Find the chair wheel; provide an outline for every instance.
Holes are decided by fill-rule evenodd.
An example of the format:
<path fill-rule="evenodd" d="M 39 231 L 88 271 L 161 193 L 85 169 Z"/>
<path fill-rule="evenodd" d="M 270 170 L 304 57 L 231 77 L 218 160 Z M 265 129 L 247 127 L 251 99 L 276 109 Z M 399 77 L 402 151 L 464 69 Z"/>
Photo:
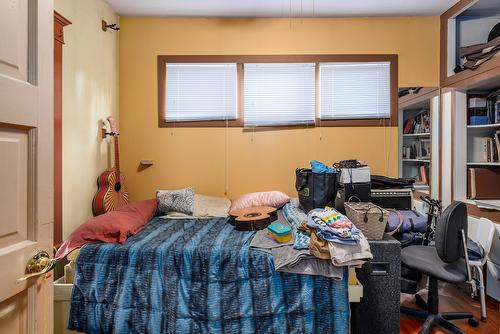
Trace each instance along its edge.
<path fill-rule="evenodd" d="M 472 327 L 477 327 L 479 326 L 479 322 L 474 318 L 469 318 L 468 320 L 468 324 Z"/>

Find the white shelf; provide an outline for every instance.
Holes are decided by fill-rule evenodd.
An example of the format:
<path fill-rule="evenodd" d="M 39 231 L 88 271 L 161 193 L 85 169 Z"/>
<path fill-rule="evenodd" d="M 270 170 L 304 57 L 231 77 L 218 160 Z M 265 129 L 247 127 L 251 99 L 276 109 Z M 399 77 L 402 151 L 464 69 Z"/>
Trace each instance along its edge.
<path fill-rule="evenodd" d="M 467 125 L 467 128 L 472 130 L 477 129 L 496 129 L 496 128 L 500 129 L 500 123 L 494 123 L 494 124 L 476 125 Z"/>
<path fill-rule="evenodd" d="M 421 193 L 428 194 L 429 196 L 430 192 L 430 186 L 427 184 L 413 184 L 413 191 L 417 191 Z"/>
<path fill-rule="evenodd" d="M 500 211 L 500 200 L 474 200 L 476 205 L 480 208 L 484 208 L 487 209 Z"/>
<path fill-rule="evenodd" d="M 470 166 L 499 166 L 500 168 L 500 162 L 467 162 L 467 165 Z"/>
<path fill-rule="evenodd" d="M 403 162 L 415 162 L 430 163 L 430 160 L 426 159 L 402 159 Z"/>
<path fill-rule="evenodd" d="M 430 133 L 419 133 L 415 134 L 403 134 L 403 137 L 426 137 L 430 136 Z"/>

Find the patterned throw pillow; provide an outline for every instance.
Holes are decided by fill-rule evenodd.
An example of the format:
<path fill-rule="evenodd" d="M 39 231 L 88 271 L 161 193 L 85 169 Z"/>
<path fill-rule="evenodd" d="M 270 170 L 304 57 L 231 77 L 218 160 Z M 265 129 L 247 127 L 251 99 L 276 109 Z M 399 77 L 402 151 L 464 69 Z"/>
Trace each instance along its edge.
<path fill-rule="evenodd" d="M 158 190 L 156 195 L 158 202 L 158 214 L 166 214 L 173 211 L 187 214 L 192 216 L 194 205 L 194 187 L 183 188 L 185 189 L 173 190 Z"/>

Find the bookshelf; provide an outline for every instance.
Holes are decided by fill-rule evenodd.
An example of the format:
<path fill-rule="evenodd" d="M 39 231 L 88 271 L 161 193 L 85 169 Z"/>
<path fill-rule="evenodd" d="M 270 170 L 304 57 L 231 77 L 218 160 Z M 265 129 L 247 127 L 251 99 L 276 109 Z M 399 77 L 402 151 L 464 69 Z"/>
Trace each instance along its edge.
<path fill-rule="evenodd" d="M 453 102 L 453 116 L 454 132 L 452 149 L 453 153 L 452 166 L 453 190 L 452 199 L 465 201 L 486 207 L 490 201 L 492 210 L 497 206 L 496 210 L 500 210 L 500 190 L 497 198 L 482 199 L 478 194 L 492 187 L 500 188 L 500 181 L 491 174 L 500 173 L 500 148 L 496 146 L 500 143 L 500 73 L 482 80 L 473 82 L 450 92 Z M 478 172 L 483 174 L 482 181 L 478 179 Z M 472 124 L 477 120 L 484 124 Z M 490 175 L 485 180 L 484 173 Z"/>
<path fill-rule="evenodd" d="M 439 88 L 425 87 L 413 90 L 412 93 L 399 97 L 399 177 L 412 177 L 418 180 L 414 186 L 414 190 L 423 194 L 427 194 L 437 198 L 438 196 L 438 186 L 433 187 L 438 178 L 438 155 L 439 150 L 438 141 L 432 140 L 437 137 L 437 132 L 439 128 L 438 118 L 439 112 Z M 405 87 L 399 91 L 407 90 Z"/>

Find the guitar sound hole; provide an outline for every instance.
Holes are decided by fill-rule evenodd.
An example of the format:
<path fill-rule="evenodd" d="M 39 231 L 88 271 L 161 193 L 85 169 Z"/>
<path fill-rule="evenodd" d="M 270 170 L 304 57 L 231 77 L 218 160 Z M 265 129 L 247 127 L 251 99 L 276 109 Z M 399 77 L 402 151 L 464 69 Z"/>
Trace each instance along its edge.
<path fill-rule="evenodd" d="M 261 213 L 247 213 L 249 214 L 245 214 L 244 217 L 251 218 L 257 217 L 261 215 Z"/>
<path fill-rule="evenodd" d="M 116 192 L 119 192 L 121 188 L 121 186 L 120 182 L 119 182 L 115 183 L 115 184 L 114 188 Z"/>

